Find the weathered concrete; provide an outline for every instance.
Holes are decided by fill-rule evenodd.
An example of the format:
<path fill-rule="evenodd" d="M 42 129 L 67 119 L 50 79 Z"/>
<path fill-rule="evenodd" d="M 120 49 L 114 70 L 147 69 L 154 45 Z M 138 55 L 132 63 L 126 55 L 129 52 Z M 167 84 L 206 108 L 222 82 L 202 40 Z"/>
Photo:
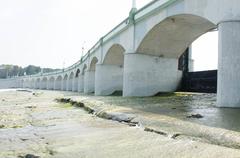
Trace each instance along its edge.
<path fill-rule="evenodd" d="M 182 75 L 181 71 L 178 71 L 178 59 L 163 58 L 154 56 L 139 54 L 125 54 L 124 69 L 123 96 L 151 96 L 156 94 L 159 92 L 174 92 L 178 87 L 181 80 Z"/>
<path fill-rule="evenodd" d="M 219 58 L 218 63 L 219 61 L 218 80 L 218 104 L 216 104 L 220 107 L 240 107 L 240 96 L 239 98 L 240 90 L 240 83 L 239 85 L 240 77 L 240 72 L 239 74 L 240 66 L 240 62 L 239 64 L 240 58 L 240 21 L 231 21 L 227 22 L 223 22 L 219 24 Z"/>
<path fill-rule="evenodd" d="M 95 86 L 95 95 L 111 95 L 113 92 L 118 91 L 122 91 L 123 89 L 123 68 L 119 66 L 115 65 L 97 65 L 96 67 Z"/>
<path fill-rule="evenodd" d="M 84 92 L 84 75 L 80 74 L 82 75 L 79 75 L 79 80 L 78 83 L 79 81 L 78 88 L 78 92 Z"/>
<path fill-rule="evenodd" d="M 88 94 L 89 93 L 93 93 L 95 90 L 95 71 L 86 71 L 84 74 L 84 93 Z"/>
<path fill-rule="evenodd" d="M 54 90 L 62 90 L 62 77 L 60 76 L 55 80 L 54 85 Z"/>

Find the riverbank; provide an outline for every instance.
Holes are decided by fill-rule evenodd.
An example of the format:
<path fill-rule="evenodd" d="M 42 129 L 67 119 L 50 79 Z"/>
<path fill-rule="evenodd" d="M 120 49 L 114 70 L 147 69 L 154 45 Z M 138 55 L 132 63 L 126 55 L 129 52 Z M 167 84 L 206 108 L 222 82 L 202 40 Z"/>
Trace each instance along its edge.
<path fill-rule="evenodd" d="M 199 103 L 197 107 L 203 110 L 204 108 L 199 102 L 206 102 L 205 106 L 205 110 L 214 107 L 214 96 L 207 96 L 191 94 L 183 94 L 171 95 L 149 98 L 138 98 L 104 97 L 86 96 L 75 93 L 47 91 L 25 92 L 8 91 L 6 92 L 1 92 L 0 99 L 0 157 L 9 158 L 33 154 L 42 157 L 69 157 L 73 158 L 84 157 L 239 157 L 240 153 L 237 145 L 239 131 L 228 128 L 216 127 L 204 124 L 202 119 L 207 119 L 209 112 L 200 114 L 204 117 L 200 119 L 187 117 L 194 113 L 186 107 L 190 96 Z M 69 98 L 73 101 L 81 102 L 87 107 L 91 108 L 94 111 L 86 111 L 80 106 L 73 106 L 67 102 L 65 103 L 56 103 L 55 98 Z M 231 145 L 225 141 L 225 138 L 234 139 L 235 143 Z M 225 142 L 213 143 L 221 139 Z M 204 101 L 203 98 L 210 99 Z"/>

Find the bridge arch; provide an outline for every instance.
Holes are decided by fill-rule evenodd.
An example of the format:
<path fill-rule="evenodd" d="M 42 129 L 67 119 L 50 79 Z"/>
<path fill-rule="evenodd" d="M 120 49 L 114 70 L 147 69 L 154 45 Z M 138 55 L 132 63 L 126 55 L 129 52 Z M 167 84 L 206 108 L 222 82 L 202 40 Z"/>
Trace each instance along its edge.
<path fill-rule="evenodd" d="M 54 85 L 55 79 L 52 75 L 52 78 L 51 76 L 48 82 L 48 87 L 46 87 L 50 90 L 54 90 Z"/>
<path fill-rule="evenodd" d="M 90 60 L 89 69 L 85 72 L 84 73 L 84 93 L 93 93 L 95 90 L 95 74 L 96 66 L 98 62 L 98 58 L 94 56 L 94 58 L 93 56 Z"/>
<path fill-rule="evenodd" d="M 146 34 L 140 43 L 136 48 L 136 52 L 133 54 L 127 54 L 125 57 L 125 65 L 126 69 L 124 71 L 124 96 L 151 96 L 156 94 L 160 92 L 171 92 L 176 91 L 179 86 L 180 82 L 182 78 L 182 71 L 178 70 L 179 58 L 196 39 L 202 35 L 217 27 L 214 23 L 203 17 L 191 14 L 175 14 L 177 15 L 170 16 L 162 20 L 151 28 Z M 140 63 L 142 64 L 135 64 Z"/>
<path fill-rule="evenodd" d="M 124 57 L 125 49 L 122 45 L 118 44 L 113 44 L 109 49 L 106 54 L 103 60 L 103 62 L 102 64 L 98 64 L 96 70 L 95 95 L 110 95 L 115 92 L 118 91 L 118 92 L 122 92 L 123 88 L 123 75 Z"/>
<path fill-rule="evenodd" d="M 65 74 L 63 78 L 62 87 L 62 89 L 63 91 L 67 91 L 67 86 L 68 74 Z"/>
<path fill-rule="evenodd" d="M 41 89 L 45 89 L 43 90 L 47 89 L 47 83 L 48 81 L 47 77 L 43 77 L 41 81 Z"/>
<path fill-rule="evenodd" d="M 96 69 L 96 65 L 98 62 L 98 58 L 97 57 L 93 57 L 90 62 L 89 71 L 95 71 Z"/>
<path fill-rule="evenodd" d="M 84 65 L 81 72 L 82 72 L 83 76 L 84 75 L 87 69 L 87 64 L 84 64 Z"/>
<path fill-rule="evenodd" d="M 72 91 L 77 92 L 79 91 L 80 77 L 81 74 L 79 73 L 81 72 L 80 69 L 81 68 L 78 68 L 75 73 L 74 76 L 73 86 Z"/>
<path fill-rule="evenodd" d="M 57 76 L 57 77 L 55 81 L 54 89 L 57 90 L 62 90 L 62 84 L 63 80 L 62 77 L 63 79 L 62 75 L 61 75 Z"/>
<path fill-rule="evenodd" d="M 70 73 L 67 83 L 68 81 L 68 89 L 66 90 L 71 91 L 72 91 L 73 87 L 73 86 L 74 72 L 72 72 Z"/>
<path fill-rule="evenodd" d="M 137 47 L 136 53 L 151 55 L 167 58 L 179 58 L 184 51 L 199 37 L 204 34 L 218 27 L 214 23 L 203 17 L 191 14 L 179 14 L 168 17 L 154 26 L 147 33 L 143 39 Z"/>
<path fill-rule="evenodd" d="M 125 50 L 123 46 L 119 44 L 114 44 L 114 46 L 113 44 L 107 52 L 103 60 L 103 64 L 106 65 L 114 65 L 123 66 L 124 60 L 124 54 Z"/>

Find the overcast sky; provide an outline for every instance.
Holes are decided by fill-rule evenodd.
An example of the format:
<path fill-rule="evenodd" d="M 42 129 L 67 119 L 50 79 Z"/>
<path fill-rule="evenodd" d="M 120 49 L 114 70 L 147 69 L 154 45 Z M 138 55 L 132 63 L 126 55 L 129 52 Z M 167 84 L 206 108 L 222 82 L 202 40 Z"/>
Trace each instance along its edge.
<path fill-rule="evenodd" d="M 131 6 L 132 0 L 0 0 L 0 64 L 14 64 L 22 66 L 26 66 L 31 64 L 43 67 L 58 68 L 66 67 L 71 65 L 80 59 L 82 46 L 85 46 L 85 52 L 91 47 L 104 35 L 128 16 Z M 195 70 L 215 69 L 217 65 L 217 33 L 210 33 L 210 34 L 203 36 L 196 42 L 193 45 L 195 65 Z M 152 0 L 137 0 L 137 7 L 139 8 L 150 2 Z"/>

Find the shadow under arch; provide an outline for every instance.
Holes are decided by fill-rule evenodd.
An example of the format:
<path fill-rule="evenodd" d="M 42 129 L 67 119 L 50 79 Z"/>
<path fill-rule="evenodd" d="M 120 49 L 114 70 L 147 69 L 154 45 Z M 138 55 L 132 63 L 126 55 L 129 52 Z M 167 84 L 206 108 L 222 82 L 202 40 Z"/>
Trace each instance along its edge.
<path fill-rule="evenodd" d="M 74 72 L 72 72 L 70 73 L 67 83 L 68 81 L 68 91 L 72 91 L 73 87 L 73 86 Z"/>
<path fill-rule="evenodd" d="M 217 27 L 214 23 L 203 17 L 198 16 L 190 14 L 176 14 L 178 15 L 171 16 L 161 21 L 150 29 L 137 47 L 136 52 L 132 54 L 128 54 L 125 58 L 124 81 L 124 92 L 123 96 L 152 96 L 157 94 L 161 92 L 173 92 L 177 90 L 180 85 L 182 78 L 183 74 L 182 70 L 179 70 L 179 58 L 188 48 L 191 44 L 195 40 L 202 35 Z"/>
<path fill-rule="evenodd" d="M 172 16 L 168 17 L 153 27 L 145 36 L 138 47 L 136 52 L 142 54 L 152 55 L 157 56 L 168 58 L 179 58 L 184 52 L 192 43 L 194 41 L 199 37 L 204 34 L 218 27 L 214 23 L 203 17 L 191 14 L 179 14 Z"/>
<path fill-rule="evenodd" d="M 67 86 L 68 74 L 65 74 L 63 79 L 62 86 L 62 90 L 65 91 L 67 90 Z"/>
<path fill-rule="evenodd" d="M 62 81 L 63 79 L 61 75 L 60 75 L 56 78 L 55 82 L 54 87 L 55 90 L 62 90 Z"/>
<path fill-rule="evenodd" d="M 95 76 L 96 66 L 98 62 L 98 58 L 97 57 L 93 57 L 90 62 L 89 68 L 88 70 L 84 72 L 84 93 L 88 94 L 90 93 L 94 93 L 95 91 Z"/>
<path fill-rule="evenodd" d="M 73 84 L 72 91 L 77 92 L 79 91 L 80 77 L 81 74 L 79 73 L 81 72 L 79 68 L 78 68 L 75 73 L 74 75 L 74 79 Z"/>
<path fill-rule="evenodd" d="M 43 79 L 41 81 L 41 89 L 45 89 L 43 90 L 47 89 L 47 77 L 43 77 Z"/>
<path fill-rule="evenodd" d="M 48 82 L 48 88 L 47 86 L 48 90 L 54 90 L 54 85 L 55 79 L 52 75 L 52 78 L 51 76 Z"/>

